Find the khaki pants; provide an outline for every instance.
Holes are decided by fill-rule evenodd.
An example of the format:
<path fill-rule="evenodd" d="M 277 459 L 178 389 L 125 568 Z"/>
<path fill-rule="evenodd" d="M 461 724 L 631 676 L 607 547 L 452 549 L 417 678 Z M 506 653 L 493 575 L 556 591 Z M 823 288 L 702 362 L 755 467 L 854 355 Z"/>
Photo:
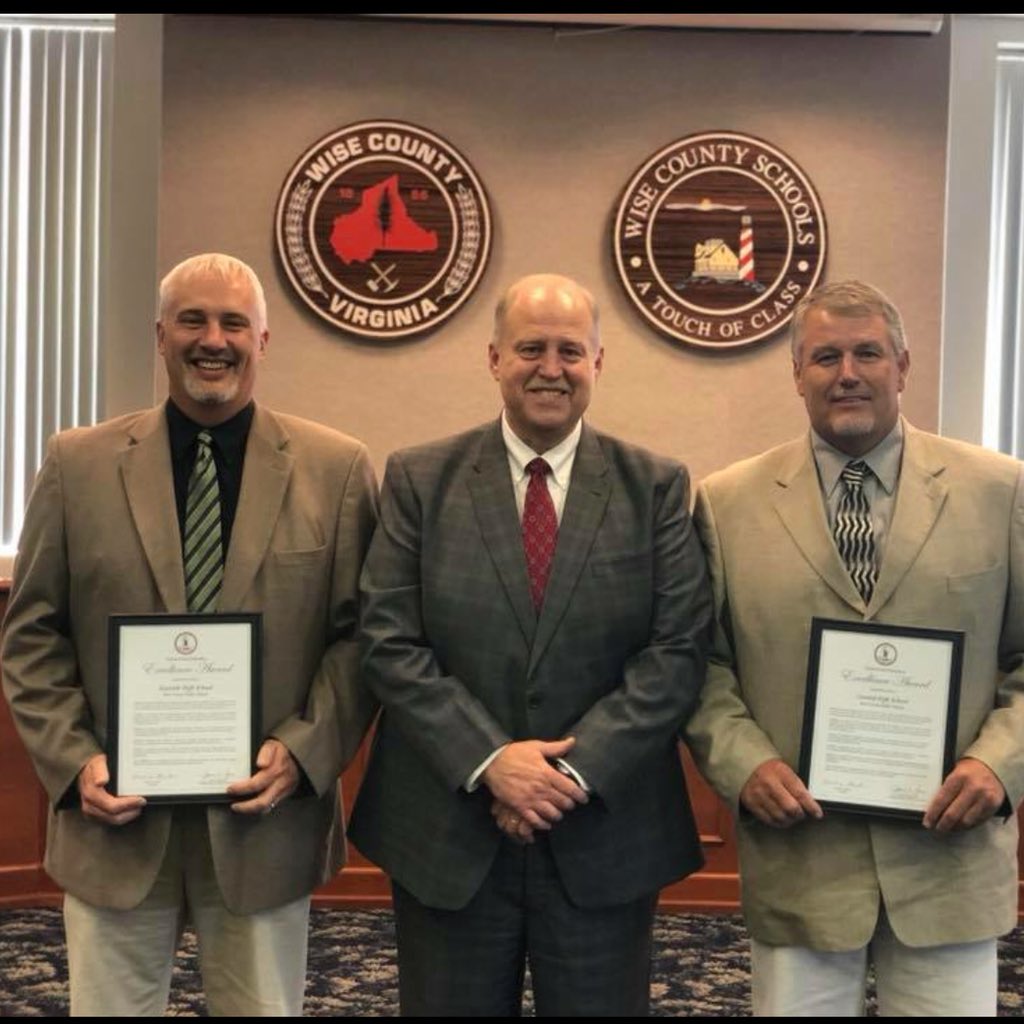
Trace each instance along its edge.
<path fill-rule="evenodd" d="M 754 1016 L 863 1016 L 865 1012 L 865 988 L 868 962 L 875 966 L 879 1016 L 995 1016 L 997 1003 L 997 940 L 922 948 L 906 947 L 894 934 L 883 909 L 869 946 L 848 952 L 827 952 L 798 947 L 773 947 L 752 939 L 752 973 Z"/>
<path fill-rule="evenodd" d="M 257 914 L 235 915 L 223 905 L 212 862 L 205 813 L 200 807 L 176 810 L 166 856 L 153 889 L 139 906 L 126 911 L 95 907 L 67 894 L 64 911 L 68 950 L 72 1016 L 108 1016 L 162 1015 L 166 1008 L 175 951 L 186 923 L 192 923 L 198 937 L 203 985 L 210 1015 L 301 1015 L 305 983 L 309 905 L 309 897 Z"/>

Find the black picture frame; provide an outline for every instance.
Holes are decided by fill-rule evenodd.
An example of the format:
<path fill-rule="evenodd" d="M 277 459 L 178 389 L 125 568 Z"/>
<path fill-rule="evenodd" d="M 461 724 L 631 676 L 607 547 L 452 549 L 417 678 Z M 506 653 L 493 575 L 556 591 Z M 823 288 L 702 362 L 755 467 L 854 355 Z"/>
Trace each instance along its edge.
<path fill-rule="evenodd" d="M 819 695 L 824 686 L 842 685 L 840 680 L 823 680 L 821 672 L 822 647 L 828 632 L 853 633 L 871 637 L 876 644 L 873 654 L 878 664 L 871 669 L 883 676 L 895 662 L 898 642 L 907 638 L 934 641 L 949 646 L 949 673 L 941 681 L 942 691 L 934 704 L 942 713 L 942 755 L 941 778 L 945 779 L 955 763 L 959 704 L 965 639 L 964 632 L 931 628 L 839 620 L 815 617 L 811 623 L 806 689 L 798 773 L 804 783 L 823 809 L 920 822 L 931 793 L 920 807 L 908 808 L 883 803 L 824 798 L 814 793 L 819 781 L 812 777 L 815 742 L 815 726 Z M 894 662 L 885 663 L 890 656 Z"/>
<path fill-rule="evenodd" d="M 178 636 L 192 636 L 218 624 L 248 625 L 248 654 L 250 671 L 248 731 L 244 741 L 249 744 L 246 759 L 251 773 L 255 772 L 255 759 L 262 741 L 262 614 L 234 612 L 230 613 L 182 614 L 120 614 L 108 616 L 108 684 L 106 753 L 110 778 L 109 791 L 114 795 L 129 795 L 120 793 L 119 784 L 125 755 L 122 749 L 121 706 L 124 687 L 132 684 L 126 679 L 121 657 L 123 631 L 144 626 L 166 627 L 171 644 L 177 642 L 173 631 L 178 630 Z M 195 792 L 183 791 L 171 793 L 131 793 L 143 796 L 151 804 L 185 804 L 230 802 L 233 798 L 225 792 Z M 190 657 L 187 641 L 184 647 L 176 646 L 176 651 L 184 658 Z"/>

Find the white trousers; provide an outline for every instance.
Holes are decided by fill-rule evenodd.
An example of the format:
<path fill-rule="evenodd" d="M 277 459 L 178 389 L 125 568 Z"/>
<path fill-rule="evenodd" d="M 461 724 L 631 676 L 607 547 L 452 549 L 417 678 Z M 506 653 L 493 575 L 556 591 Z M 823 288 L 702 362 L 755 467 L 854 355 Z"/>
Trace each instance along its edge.
<path fill-rule="evenodd" d="M 201 974 L 209 1013 L 215 1016 L 301 1016 L 305 983 L 309 908 L 309 897 L 259 913 L 238 916 L 224 907 L 214 873 L 204 810 L 197 808 L 176 810 L 167 852 L 154 887 L 140 905 L 127 911 L 95 907 L 69 894 L 64 899 L 72 1016 L 162 1016 L 166 1008 L 175 953 L 185 924 L 192 923 L 198 936 Z"/>
<path fill-rule="evenodd" d="M 753 1012 L 755 1016 L 864 1016 L 865 992 L 868 962 L 874 963 L 879 1016 L 995 1016 L 997 1004 L 997 939 L 962 944 L 917 948 L 906 946 L 894 935 L 883 909 L 869 946 L 847 952 L 828 952 L 799 947 L 774 947 L 752 939 L 752 970 Z"/>

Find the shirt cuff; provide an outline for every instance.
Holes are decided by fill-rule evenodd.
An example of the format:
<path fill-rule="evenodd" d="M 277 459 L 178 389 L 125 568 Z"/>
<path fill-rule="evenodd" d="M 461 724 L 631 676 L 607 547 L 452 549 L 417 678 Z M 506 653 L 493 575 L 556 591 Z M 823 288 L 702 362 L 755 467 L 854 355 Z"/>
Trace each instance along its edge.
<path fill-rule="evenodd" d="M 557 758 L 554 763 L 557 770 L 571 779 L 585 791 L 589 796 L 594 792 L 583 776 L 575 769 L 564 758 Z"/>
<path fill-rule="evenodd" d="M 471 774 L 465 783 L 464 788 L 468 793 L 472 793 L 479 787 L 481 778 L 484 772 L 497 757 L 505 748 L 508 744 L 499 747 L 490 754 Z"/>

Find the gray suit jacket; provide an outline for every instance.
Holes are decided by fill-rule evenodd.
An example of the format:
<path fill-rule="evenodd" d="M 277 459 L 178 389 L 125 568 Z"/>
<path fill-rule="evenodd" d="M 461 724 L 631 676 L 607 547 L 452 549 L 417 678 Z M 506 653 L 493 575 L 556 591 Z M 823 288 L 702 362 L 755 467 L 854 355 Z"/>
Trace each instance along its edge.
<path fill-rule="evenodd" d="M 167 844 L 171 809 L 151 805 L 131 824 L 116 829 L 85 818 L 77 807 L 76 775 L 86 761 L 105 747 L 107 722 L 107 618 L 110 613 L 185 612 L 184 578 L 165 411 L 161 407 L 52 437 L 26 513 L 3 639 L 3 683 L 17 726 L 51 800 L 46 868 L 60 885 L 93 905 L 126 908 L 139 904 L 153 884 Z M 213 857 L 225 904 L 236 913 L 248 913 L 297 899 L 331 876 L 343 862 L 344 848 L 337 776 L 356 750 L 373 711 L 373 699 L 357 685 L 358 573 L 375 523 L 376 485 L 363 446 L 324 427 L 257 407 L 248 439 L 239 501 L 218 608 L 222 611 L 263 612 L 263 720 L 265 732 L 287 744 L 313 790 L 284 802 L 273 815 L 257 819 L 235 815 L 222 805 L 207 810 Z"/>
<path fill-rule="evenodd" d="M 513 739 L 577 737 L 570 760 L 599 796 L 572 812 L 550 832 L 551 847 L 570 898 L 580 906 L 609 905 L 637 898 L 698 867 L 701 861 L 675 740 L 701 685 L 710 601 L 702 556 L 687 510 L 687 477 L 680 466 L 583 427 L 546 596 L 539 619 L 530 601 L 521 533 L 500 424 L 492 423 L 465 434 L 390 457 L 382 497 L 382 520 L 364 570 L 365 678 L 385 708 L 349 834 L 361 849 L 425 904 L 454 910 L 468 903 L 489 870 L 500 841 L 485 788 L 467 794 L 463 784 L 492 751 Z"/>
<path fill-rule="evenodd" d="M 871 602 L 865 607 L 842 562 L 829 531 L 809 441 L 807 436 L 710 476 L 700 487 L 695 515 L 708 554 L 715 590 L 717 626 L 706 686 L 688 731 L 698 764 L 724 798 L 735 805 L 749 774 L 763 761 L 780 756 L 794 769 L 798 764 L 811 616 L 965 631 L 966 637 L 956 754 L 979 758 L 999 776 L 1014 807 L 1024 796 L 1024 493 L 1020 463 L 1004 456 L 905 427 L 905 446 L 893 518 Z M 744 908 L 752 935 L 767 943 L 837 950 L 860 948 L 870 939 L 883 898 L 895 934 L 911 947 L 958 943 L 992 937 L 1015 926 L 1017 902 L 1017 824 L 997 817 L 970 831 L 938 837 L 919 826 L 827 812 L 825 819 L 775 831 L 741 814 L 738 825 Z"/>

